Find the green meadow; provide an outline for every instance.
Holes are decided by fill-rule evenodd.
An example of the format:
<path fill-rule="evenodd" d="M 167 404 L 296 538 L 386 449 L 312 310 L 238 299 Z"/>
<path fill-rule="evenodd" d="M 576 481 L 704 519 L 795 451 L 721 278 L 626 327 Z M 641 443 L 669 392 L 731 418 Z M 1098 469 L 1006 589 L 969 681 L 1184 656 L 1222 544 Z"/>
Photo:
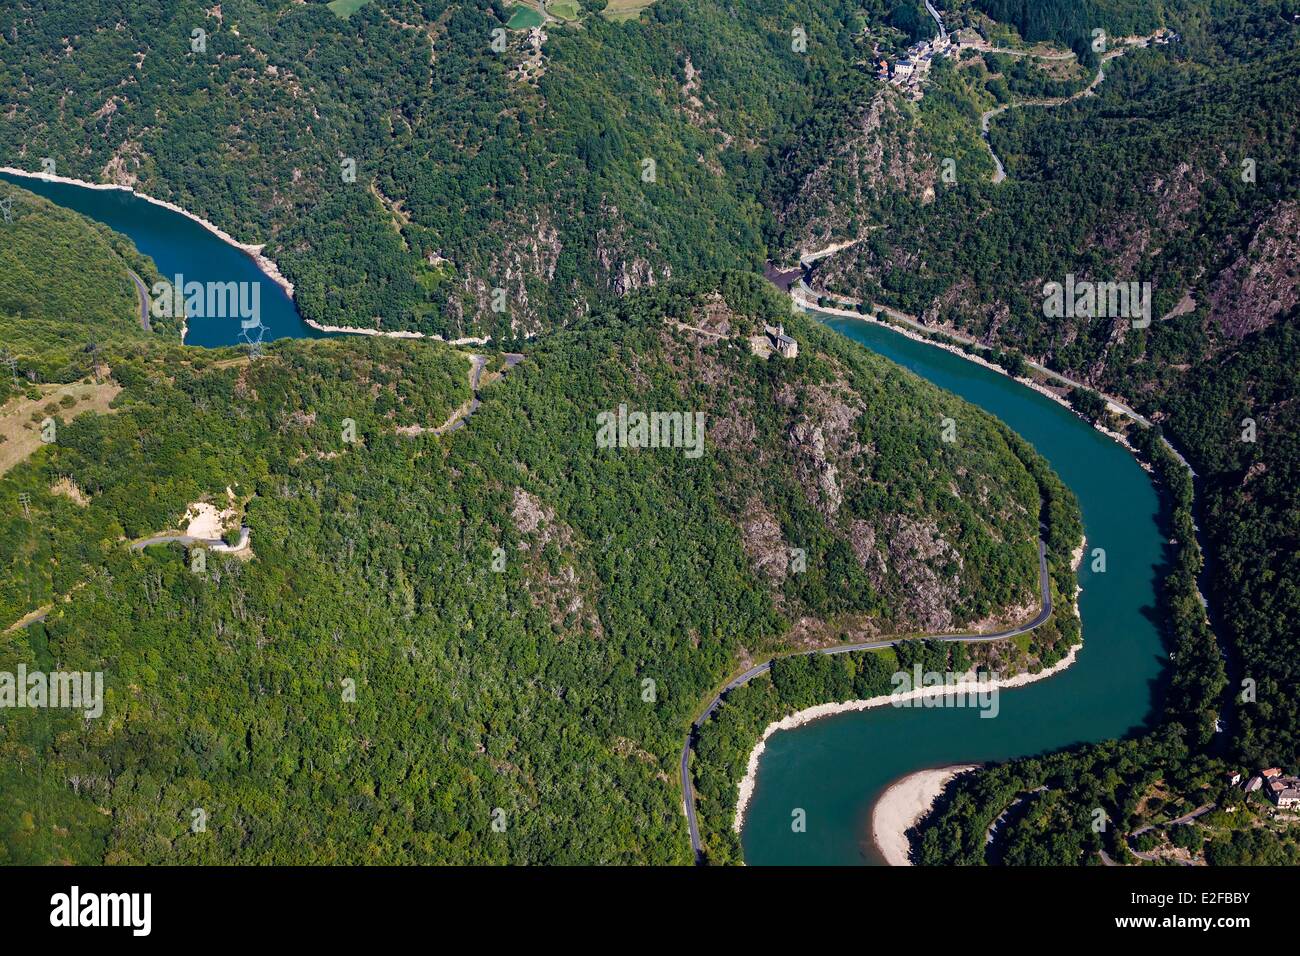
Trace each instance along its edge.
<path fill-rule="evenodd" d="M 652 5 L 655 0 L 609 0 L 602 14 L 608 19 L 615 21 L 623 21 L 638 18 L 642 10 Z"/>
<path fill-rule="evenodd" d="M 508 28 L 515 30 L 522 30 L 541 26 L 544 21 L 543 15 L 532 7 L 521 5 L 516 5 L 513 10 L 511 17 L 507 24 Z"/>
<path fill-rule="evenodd" d="M 330 10 L 341 19 L 346 19 L 353 13 L 366 4 L 370 0 L 332 0 L 327 5 Z"/>

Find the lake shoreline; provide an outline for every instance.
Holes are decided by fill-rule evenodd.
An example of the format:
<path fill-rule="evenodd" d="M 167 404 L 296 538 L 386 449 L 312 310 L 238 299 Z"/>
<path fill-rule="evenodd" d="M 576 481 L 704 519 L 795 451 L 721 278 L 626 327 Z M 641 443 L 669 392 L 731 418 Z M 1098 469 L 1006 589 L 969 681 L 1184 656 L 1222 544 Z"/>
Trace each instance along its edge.
<path fill-rule="evenodd" d="M 283 275 L 276 262 L 262 252 L 266 244 L 256 244 L 242 243 L 213 223 L 171 202 L 155 198 L 126 185 L 95 183 L 49 173 L 28 171 L 6 166 L 0 168 L 0 172 L 41 181 L 63 183 L 96 190 L 114 190 L 123 191 L 154 205 L 167 209 L 194 221 L 223 241 L 248 255 L 265 275 L 282 288 L 292 300 L 294 293 L 294 284 Z"/>
<path fill-rule="evenodd" d="M 732 826 L 734 832 L 739 833 L 743 830 L 745 814 L 756 790 L 758 768 L 769 738 L 779 731 L 795 729 L 822 718 L 930 697 L 942 697 L 956 690 L 996 687 L 1000 690 L 1016 688 L 1055 676 L 1076 662 L 1078 650 L 1083 646 L 1081 642 L 1071 647 L 1067 655 L 1055 664 L 1036 673 L 1025 672 L 1014 676 L 981 683 L 975 682 L 973 672 L 968 672 L 953 688 L 937 687 L 916 688 L 906 693 L 879 695 L 873 698 L 820 704 L 798 711 L 768 725 L 750 753 L 745 775 L 739 783 L 737 804 Z"/>
<path fill-rule="evenodd" d="M 215 224 L 172 202 L 155 198 L 126 185 L 98 183 L 42 172 L 34 172 L 6 166 L 0 168 L 0 173 L 7 173 L 18 177 L 71 185 L 92 190 L 114 190 L 126 192 L 149 203 L 172 211 L 198 224 L 222 241 L 249 256 L 263 273 L 276 284 L 293 300 L 295 284 L 284 276 L 277 263 L 263 252 L 266 244 L 242 243 Z M 491 336 L 461 338 L 449 340 L 437 334 L 406 330 L 388 331 L 372 328 L 325 325 L 301 315 L 294 300 L 295 309 L 304 325 L 322 333 L 376 336 L 398 339 L 429 339 L 454 346 L 469 345 L 483 346 L 491 342 Z M 188 327 L 183 318 L 181 339 L 183 344 Z"/>
<path fill-rule="evenodd" d="M 808 311 L 830 315 L 839 318 L 847 318 L 882 327 L 915 341 L 943 350 L 995 372 L 1030 389 L 1060 405 L 1088 424 L 1096 431 L 1115 441 L 1131 453 L 1140 467 L 1149 474 L 1154 474 L 1154 468 L 1125 435 L 1108 428 L 1097 422 L 1089 422 L 1069 402 L 1065 397 L 1033 378 L 1015 376 L 1005 369 L 980 355 L 967 352 L 957 345 L 937 340 L 910 327 L 883 320 L 873 315 L 867 315 L 833 307 L 816 305 L 797 299 L 800 306 Z M 1128 418 L 1127 413 L 1108 396 L 1102 395 L 1109 409 Z M 943 334 L 942 330 L 935 330 L 935 334 Z"/>
<path fill-rule="evenodd" d="M 398 339 L 428 339 L 453 346 L 470 345 L 487 345 L 491 340 L 492 336 L 476 337 L 465 337 L 449 340 L 435 333 L 427 333 L 411 330 L 401 330 L 387 331 L 371 328 L 332 326 L 322 324 L 303 316 L 302 321 L 310 327 L 318 331 L 334 334 L 347 334 L 384 337 Z"/>
<path fill-rule="evenodd" d="M 879 797 L 872 809 L 870 826 L 872 843 L 889 866 L 911 866 L 910 845 L 907 834 L 931 809 L 952 781 L 959 775 L 980 768 L 980 764 L 960 764 L 945 767 L 915 771 L 892 783 Z"/>

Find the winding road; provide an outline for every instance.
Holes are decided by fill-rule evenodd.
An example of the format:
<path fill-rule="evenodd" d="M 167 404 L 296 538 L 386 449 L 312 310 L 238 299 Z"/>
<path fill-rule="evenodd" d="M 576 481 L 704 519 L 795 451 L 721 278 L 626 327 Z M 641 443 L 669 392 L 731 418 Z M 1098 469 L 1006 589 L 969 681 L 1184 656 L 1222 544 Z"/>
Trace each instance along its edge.
<path fill-rule="evenodd" d="M 128 271 L 134 283 L 137 293 L 140 309 L 140 321 L 142 329 L 146 332 L 152 332 L 149 314 L 149 308 L 150 302 L 147 288 L 140 276 L 128 267 Z"/>
<path fill-rule="evenodd" d="M 1217 803 L 1209 802 L 1186 814 L 1161 824 L 1148 824 L 1133 831 L 1127 839 L 1131 841 L 1138 836 L 1159 827 L 1166 828 L 1188 823 L 1217 808 Z M 1164 862 L 1170 859 L 1153 852 L 1140 851 L 1130 844 L 1129 850 L 1137 858 L 1144 861 L 1157 863 Z M 1192 866 L 1203 865 L 1201 861 L 1176 859 L 1172 861 L 1184 866 Z M 1104 865 L 1114 866 L 1119 865 L 1102 850 L 1101 855 Z"/>
<path fill-rule="evenodd" d="M 161 544 L 178 543 L 188 546 L 193 545 L 203 545 L 217 553 L 232 553 L 248 548 L 250 537 L 250 528 L 242 525 L 239 539 L 234 545 L 230 545 L 220 538 L 200 538 L 176 532 L 168 532 L 133 541 L 128 547 L 132 550 L 141 550 L 147 547 Z"/>
<path fill-rule="evenodd" d="M 1097 74 L 1087 86 L 1070 96 L 1049 96 L 1049 98 L 1033 100 L 1018 100 L 1013 103 L 1006 103 L 992 109 L 987 109 L 979 116 L 979 132 L 984 139 L 984 146 L 988 146 L 988 155 L 993 157 L 993 165 L 998 166 L 993 172 L 993 182 L 1002 182 L 1006 177 L 1006 171 L 988 139 L 988 122 L 999 113 L 1004 113 L 1012 107 L 1057 107 L 1092 94 L 1106 77 L 1106 61 L 1122 55 L 1128 47 L 1119 47 L 1102 56 L 1097 68 Z"/>
<path fill-rule="evenodd" d="M 938 27 L 940 39 L 947 37 L 947 32 L 938 12 L 929 0 L 924 0 L 924 5 L 927 11 L 935 21 Z"/>
<path fill-rule="evenodd" d="M 1006 179 L 1005 169 L 1002 162 L 993 149 L 989 140 L 990 121 L 994 117 L 1014 107 L 1042 106 L 1047 107 L 1063 105 L 1092 94 L 1105 78 L 1104 68 L 1107 61 L 1122 55 L 1131 47 L 1146 48 L 1158 34 L 1151 34 L 1150 36 L 1127 40 L 1121 45 L 1103 54 L 1098 66 L 1097 74 L 1088 85 L 1070 96 L 1021 100 L 1003 104 L 981 114 L 981 135 L 995 165 L 995 171 L 992 181 L 995 185 Z"/>
<path fill-rule="evenodd" d="M 469 379 L 471 397 L 451 413 L 445 422 L 433 428 L 426 428 L 422 426 L 404 426 L 398 429 L 400 433 L 415 435 L 427 433 L 441 435 L 456 431 L 464 427 L 481 405 L 480 387 L 482 375 L 489 356 L 478 354 L 469 354 L 471 364 Z M 502 353 L 505 366 L 500 374 L 505 374 L 523 361 L 525 355 L 518 353 Z"/>
<path fill-rule="evenodd" d="M 1046 542 L 1039 538 L 1040 610 L 1032 621 L 1007 630 L 989 634 L 961 633 L 942 635 L 917 635 L 841 645 L 778 655 L 735 676 L 716 694 L 690 728 L 681 753 L 680 764 L 684 804 L 692 847 L 697 863 L 701 861 L 703 849 L 699 833 L 689 762 L 691 750 L 701 728 L 720 706 L 728 693 L 771 670 L 774 662 L 779 659 L 817 654 L 832 655 L 888 648 L 906 641 L 921 639 L 952 643 L 975 643 L 1001 641 L 1032 631 L 1047 621 L 1052 612 Z"/>

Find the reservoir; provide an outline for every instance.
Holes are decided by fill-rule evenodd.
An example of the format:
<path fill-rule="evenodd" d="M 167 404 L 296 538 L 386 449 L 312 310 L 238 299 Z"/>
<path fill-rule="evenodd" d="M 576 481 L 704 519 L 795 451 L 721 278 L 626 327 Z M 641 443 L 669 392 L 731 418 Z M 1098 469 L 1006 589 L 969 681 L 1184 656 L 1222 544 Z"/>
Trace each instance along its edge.
<path fill-rule="evenodd" d="M 952 764 L 1001 760 L 1121 736 L 1142 727 L 1156 711 L 1158 689 L 1167 661 L 1155 620 L 1156 591 L 1168 548 L 1158 523 L 1159 502 L 1152 482 L 1128 452 L 1059 405 L 1008 378 L 946 352 L 873 324 L 826 316 L 827 326 L 999 417 L 1037 449 L 1078 496 L 1088 543 L 1079 575 L 1084 644 L 1074 665 L 1055 677 L 1001 693 L 999 716 L 981 719 L 977 708 L 880 708 L 830 717 L 769 738 L 741 837 L 748 863 L 856 865 L 881 862 L 869 842 L 869 817 L 876 798 L 894 780 L 913 771 Z M 189 218 L 122 190 L 102 190 L 0 174 L 0 178 L 105 224 L 131 238 L 169 280 L 177 274 L 201 282 L 260 281 L 262 310 L 268 338 L 321 336 L 301 319 L 292 299 L 246 255 Z M 239 344 L 239 319 L 191 319 L 186 343 L 210 347 Z M 807 832 L 791 833 L 791 810 L 806 810 Z M 1093 548 L 1106 549 L 1106 573 L 1090 571 Z"/>
<path fill-rule="evenodd" d="M 949 353 L 874 324 L 846 318 L 824 316 L 825 325 L 994 414 L 1034 445 L 1079 498 L 1087 542 L 1078 578 L 1083 590 L 1079 600 L 1084 642 L 1075 664 L 1052 678 L 1000 693 L 1000 715 L 982 719 L 974 708 L 880 708 L 832 716 L 771 736 L 761 759 L 741 838 L 747 864 L 853 865 L 882 863 L 870 841 L 870 812 L 877 798 L 894 780 L 917 770 L 948 765 L 1002 760 L 1120 736 L 1141 728 L 1156 711 L 1158 688 L 1167 660 L 1154 616 L 1160 566 L 1166 558 L 1167 543 L 1159 528 L 1159 500 L 1151 480 L 1127 450 L 1088 426 L 1067 409 L 1013 380 Z M 796 807 L 806 810 L 806 833 L 791 832 L 791 813 Z M 1091 572 L 1093 548 L 1106 549 L 1106 573 Z"/>
<path fill-rule="evenodd" d="M 280 286 L 262 272 L 252 258 L 190 218 L 120 189 L 92 189 L 70 183 L 48 181 L 0 173 L 0 178 L 104 224 L 132 239 L 138 249 L 153 259 L 162 277 L 170 282 L 179 274 L 188 282 L 261 282 L 260 303 L 266 341 L 286 337 L 302 338 L 324 336 L 303 322 L 293 301 Z M 241 344 L 238 317 L 220 318 L 190 318 L 185 344 L 212 347 Z"/>

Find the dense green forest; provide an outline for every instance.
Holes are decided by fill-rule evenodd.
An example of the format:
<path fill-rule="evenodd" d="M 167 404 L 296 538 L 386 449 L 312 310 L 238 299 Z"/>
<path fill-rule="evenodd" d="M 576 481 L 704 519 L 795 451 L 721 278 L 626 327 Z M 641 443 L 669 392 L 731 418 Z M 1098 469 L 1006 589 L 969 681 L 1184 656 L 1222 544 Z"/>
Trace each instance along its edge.
<path fill-rule="evenodd" d="M 999 23 L 1011 26 L 1027 41 L 1050 40 L 1071 48 L 1083 58 L 1090 54 L 1095 30 L 1103 30 L 1112 37 L 1147 33 L 1167 20 L 1171 9 L 1181 14 L 1188 5 L 1154 0 L 1139 2 L 1132 0 L 972 0 L 973 6 Z"/>
<path fill-rule="evenodd" d="M 373 339 L 276 341 L 259 360 L 169 345 L 112 356 L 123 389 L 113 416 L 82 416 L 0 482 L 4 619 L 53 600 L 48 618 L 0 638 L 2 663 L 105 671 L 105 717 L 86 721 L 54 710 L 4 710 L 0 854 L 6 862 L 688 862 L 675 759 L 699 701 L 746 656 L 924 623 L 937 610 L 913 603 L 917 581 L 940 581 L 959 624 L 1032 598 L 1042 461 L 986 414 L 800 318 L 758 277 L 727 273 L 644 292 L 543 341 L 483 391 L 483 403 L 464 429 L 443 437 L 404 428 L 436 423 L 465 398 L 466 363 L 455 350 L 432 343 Z M 222 499 L 229 487 L 251 532 L 252 558 L 209 556 L 201 574 L 178 545 L 129 550 L 126 540 L 172 526 L 189 501 Z M 597 414 L 620 404 L 705 413 L 705 454 L 596 447 Z M 784 319 L 803 347 L 795 361 L 752 355 L 748 339 L 760 322 Z M 76 483 L 83 503 L 48 490 L 57 476 Z M 942 417 L 955 419 L 962 441 L 941 442 Z M 789 547 L 806 551 L 806 571 L 790 571 Z M 918 530 L 941 549 L 913 553 Z M 31 495 L 30 517 L 13 504 L 18 492 Z M 206 814 L 206 832 L 192 830 L 194 809 Z"/>
<path fill-rule="evenodd" d="M 0 365 L 0 403 L 14 391 L 13 372 L 29 389 L 34 382 L 70 382 L 90 374 L 94 346 L 125 345 L 149 340 L 140 323 L 140 305 L 130 272 L 134 270 L 148 286 L 158 278 L 154 264 L 121 235 L 9 183 L 0 183 L 0 201 L 9 201 L 10 215 L 0 226 L 0 353 L 15 360 L 14 367 Z M 178 326 L 156 329 L 179 335 Z"/>
<path fill-rule="evenodd" d="M 127 183 L 207 217 L 244 241 L 263 242 L 295 286 L 303 315 L 328 324 L 504 336 L 573 321 L 599 296 L 710 267 L 762 266 L 761 208 L 754 187 L 766 141 L 809 110 L 816 93 L 858 56 L 857 25 L 886 18 L 885 0 L 816 0 L 793 13 L 776 0 L 657 2 L 636 20 L 616 24 L 592 14 L 571 25 L 550 21 L 539 54 L 522 31 L 506 31 L 504 51 L 493 49 L 494 33 L 510 18 L 505 6 L 488 0 L 373 0 L 342 21 L 323 5 L 279 0 L 229 0 L 216 8 L 200 2 L 94 0 L 73 11 L 58 0 L 21 0 L 0 10 L 0 83 L 8 92 L 9 113 L 0 131 L 0 161 L 32 170 L 50 156 L 63 176 Z M 492 311 L 491 292 L 506 289 L 507 311 Z M 192 31 L 204 30 L 202 52 L 193 49 Z"/>
<path fill-rule="evenodd" d="M 154 266 L 121 238 L 17 189 L 0 256 L 0 344 L 42 382 L 81 380 L 97 355 L 123 388 L 111 414 L 67 420 L 56 443 L 0 478 L 0 625 L 53 602 L 46 620 L 0 637 L 0 659 L 104 668 L 113 716 L 99 723 L 6 712 L 0 744 L 5 861 L 288 861 L 309 845 L 319 861 L 686 862 L 675 757 L 696 705 L 741 663 L 788 649 L 883 632 L 931 632 L 991 615 L 1032 595 L 1038 502 L 1046 498 L 1057 596 L 1072 592 L 1073 501 L 1024 443 L 977 411 L 795 317 L 745 270 L 853 239 L 813 271 L 813 283 L 979 337 L 1014 372 L 1030 358 L 1086 382 L 1070 399 L 1088 419 L 1107 420 L 1100 393 L 1121 396 L 1158 424 L 1129 434 L 1165 489 L 1174 557 L 1158 608 L 1175 661 L 1162 727 L 1147 736 L 994 767 L 963 779 L 922 838 L 923 862 L 982 862 L 982 833 L 1018 795 L 1027 809 L 1002 825 L 998 863 L 1081 863 L 1125 847 L 1090 830 L 1085 806 L 1137 822 L 1140 781 L 1193 794 L 1230 760 L 1300 767 L 1295 668 L 1300 591 L 1296 402 L 1300 293 L 1300 59 L 1296 1 L 958 0 L 940 5 L 949 26 L 981 29 L 1000 47 L 1044 40 L 1076 53 L 1062 66 L 992 52 L 936 61 L 924 99 L 915 103 L 873 78 L 871 61 L 933 32 L 919 2 L 661 0 L 629 22 L 547 20 L 541 47 L 507 23 L 509 6 L 487 0 L 373 0 L 341 19 L 323 5 L 279 0 L 16 2 L 0 10 L 0 82 L 8 92 L 0 164 L 126 184 L 199 213 L 246 241 L 266 241 L 310 320 L 525 341 L 529 357 L 490 386 L 468 428 L 445 437 L 427 433 L 468 399 L 466 356 L 428 343 L 280 342 L 264 361 L 158 345 L 141 330 L 128 266 L 150 283 Z M 766 722 L 809 703 L 875 692 L 891 654 L 789 660 L 731 698 L 702 736 L 695 766 L 710 860 L 740 858 L 729 826 L 739 768 Z M 173 527 L 189 502 L 221 499 L 228 487 L 253 535 L 253 560 L 221 559 L 196 576 L 178 547 L 128 551 L 125 540 Z M 708 455 L 597 452 L 595 414 L 625 402 L 706 414 Z M 1151 283 L 1153 323 L 1047 316 L 1041 289 L 1068 276 Z M 1077 92 L 1098 66 L 1091 31 L 1144 35 L 1162 26 L 1181 38 L 1110 59 L 1095 94 L 1055 106 L 1009 106 L 980 138 L 980 114 L 997 106 Z M 1240 831 L 1211 845 L 1210 862 L 1294 859 L 1295 843 Z M 744 337 L 783 319 L 804 348 L 793 363 L 751 356 Z M 1052 663 L 1078 638 L 1076 622 L 1061 616 L 1036 633 L 1025 666 Z M 1190 459 L 1196 486 L 1156 439 L 1162 433 Z M 940 444 L 936 422 L 951 415 L 964 441 Z M 910 644 L 892 656 L 931 655 L 962 652 Z M 908 552 L 917 538 L 942 545 L 926 560 Z M 189 830 L 197 807 L 212 820 L 205 835 Z"/>

